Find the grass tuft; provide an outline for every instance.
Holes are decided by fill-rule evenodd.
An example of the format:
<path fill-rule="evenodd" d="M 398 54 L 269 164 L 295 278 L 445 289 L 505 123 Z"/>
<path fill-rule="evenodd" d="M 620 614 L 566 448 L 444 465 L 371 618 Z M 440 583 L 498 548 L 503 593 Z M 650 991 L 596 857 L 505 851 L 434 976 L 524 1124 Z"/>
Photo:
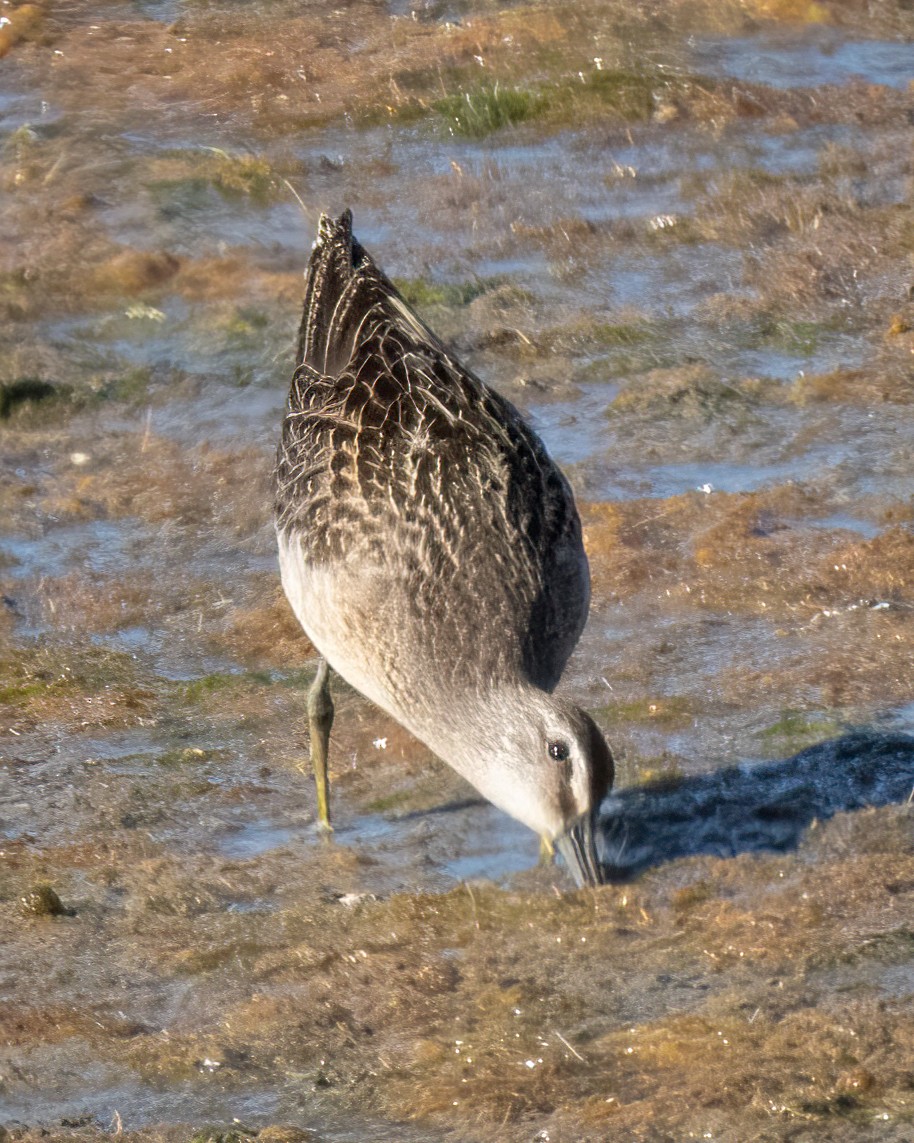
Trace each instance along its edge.
<path fill-rule="evenodd" d="M 536 117 L 547 107 L 544 94 L 523 89 L 504 87 L 496 83 L 476 90 L 447 96 L 433 104 L 434 110 L 445 119 L 452 134 L 473 138 L 480 138 L 507 126 L 512 126 Z"/>

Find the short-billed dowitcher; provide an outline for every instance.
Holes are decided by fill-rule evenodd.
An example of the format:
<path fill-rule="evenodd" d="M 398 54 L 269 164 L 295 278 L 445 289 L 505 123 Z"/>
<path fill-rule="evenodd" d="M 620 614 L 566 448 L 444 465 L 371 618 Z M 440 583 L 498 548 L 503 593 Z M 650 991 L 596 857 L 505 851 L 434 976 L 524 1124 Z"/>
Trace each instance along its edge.
<path fill-rule="evenodd" d="M 613 759 L 602 734 L 587 712 L 552 693 L 585 624 L 591 587 L 578 514 L 569 484 L 515 408 L 465 368 L 421 321 L 353 235 L 349 211 L 336 220 L 322 215 L 307 274 L 298 359 L 282 429 L 275 478 L 275 510 L 283 588 L 302 626 L 322 657 L 308 703 L 320 820 L 329 827 L 327 752 L 333 716 L 328 665 L 411 732 L 495 804 L 557 846 L 579 885 L 600 882 L 593 826 L 598 807 L 613 780 Z"/>

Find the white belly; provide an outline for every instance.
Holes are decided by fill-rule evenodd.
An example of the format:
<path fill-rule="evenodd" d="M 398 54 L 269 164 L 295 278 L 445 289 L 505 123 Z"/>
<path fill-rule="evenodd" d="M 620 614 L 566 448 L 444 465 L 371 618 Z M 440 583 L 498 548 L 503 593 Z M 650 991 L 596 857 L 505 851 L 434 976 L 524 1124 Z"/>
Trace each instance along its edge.
<path fill-rule="evenodd" d="M 315 647 L 337 673 L 353 687 L 410 729 L 408 718 L 385 684 L 385 660 L 393 669 L 394 659 L 392 652 L 384 646 L 384 576 L 362 567 L 355 574 L 340 566 L 314 565 L 304 559 L 301 544 L 281 531 L 278 535 L 279 562 L 282 584 L 290 604 L 303 629 Z"/>

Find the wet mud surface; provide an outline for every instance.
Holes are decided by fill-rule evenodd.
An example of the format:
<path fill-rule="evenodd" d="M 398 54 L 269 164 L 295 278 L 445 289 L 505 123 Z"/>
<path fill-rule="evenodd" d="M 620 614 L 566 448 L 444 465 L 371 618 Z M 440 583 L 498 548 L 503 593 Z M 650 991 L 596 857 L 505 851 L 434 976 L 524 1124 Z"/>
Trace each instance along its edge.
<path fill-rule="evenodd" d="M 801 2 L 607 4 L 385 3 L 71 3 L 0 6 L 0 1140 L 297 1141 L 911 1141 L 914 1137 L 914 218 L 914 16 L 909 5 Z M 537 866 L 537 839 L 490 806 L 358 694 L 336 683 L 332 842 L 317 833 L 303 710 L 315 658 L 281 596 L 269 512 L 269 472 L 293 357 L 304 263 L 319 212 L 351 206 L 363 240 L 433 327 L 529 416 L 575 484 L 595 585 L 590 623 L 561 685 L 601 723 L 618 757 L 618 783 L 602 815 L 606 887 L 574 893 L 562 869 Z"/>

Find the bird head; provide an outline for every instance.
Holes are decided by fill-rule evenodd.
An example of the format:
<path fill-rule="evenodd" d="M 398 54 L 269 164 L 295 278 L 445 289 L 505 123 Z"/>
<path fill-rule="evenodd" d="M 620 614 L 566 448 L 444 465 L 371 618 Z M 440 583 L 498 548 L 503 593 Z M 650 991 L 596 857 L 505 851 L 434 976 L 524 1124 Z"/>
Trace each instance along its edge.
<path fill-rule="evenodd" d="M 555 845 L 578 885 L 599 884 L 601 880 L 594 830 L 598 808 L 612 784 L 614 773 L 613 757 L 602 733 L 588 713 L 569 702 L 532 687 L 487 695 L 476 703 L 469 720 L 472 725 L 469 735 L 464 721 L 458 750 L 441 754 L 490 801 Z"/>

